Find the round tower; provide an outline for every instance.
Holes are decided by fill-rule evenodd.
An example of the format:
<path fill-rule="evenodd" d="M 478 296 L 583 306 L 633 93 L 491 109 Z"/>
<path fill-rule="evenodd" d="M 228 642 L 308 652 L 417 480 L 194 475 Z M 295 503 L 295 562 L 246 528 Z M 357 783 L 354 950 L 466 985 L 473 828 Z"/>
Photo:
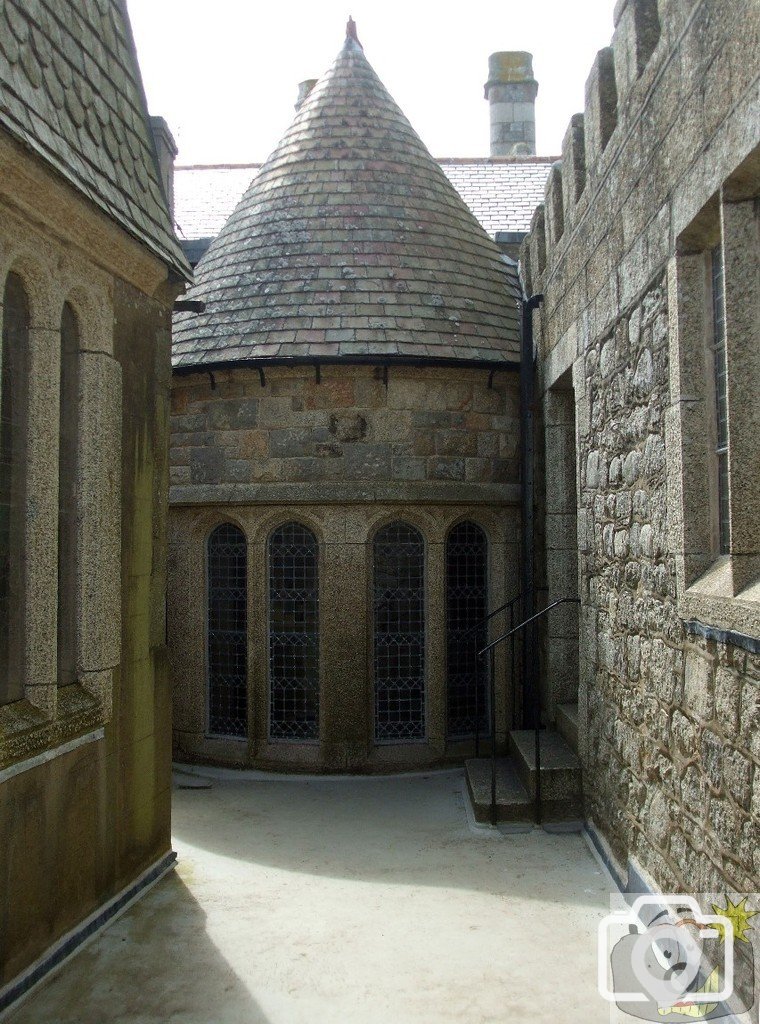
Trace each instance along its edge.
<path fill-rule="evenodd" d="M 179 758 L 301 770 L 384 771 L 461 760 L 489 730 L 487 679 L 476 654 L 486 635 L 479 619 L 517 591 L 518 483 L 517 473 L 519 324 L 515 270 L 469 211 L 369 65 L 353 28 L 333 66 L 306 95 L 291 126 L 199 264 L 189 298 L 205 302 L 205 312 L 177 314 L 173 349 L 169 606 L 176 752 Z M 502 737 L 509 725 L 505 706 L 496 717 Z"/>

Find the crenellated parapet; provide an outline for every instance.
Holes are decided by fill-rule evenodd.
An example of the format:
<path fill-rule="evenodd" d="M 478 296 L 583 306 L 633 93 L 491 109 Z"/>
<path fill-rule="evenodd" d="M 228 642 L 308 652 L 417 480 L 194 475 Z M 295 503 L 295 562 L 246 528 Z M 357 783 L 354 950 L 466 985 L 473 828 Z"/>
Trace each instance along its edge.
<path fill-rule="evenodd" d="M 756 0 L 617 0 L 612 45 L 598 52 L 586 84 L 584 113 L 573 116 L 520 254 L 525 291 L 543 296 L 532 320 L 537 363 L 536 429 L 538 510 L 545 548 L 537 554 L 538 571 L 552 594 L 579 593 L 577 717 L 587 817 L 605 842 L 623 880 L 650 877 L 662 891 L 740 891 L 757 877 L 757 817 L 760 759 L 730 694 L 750 694 L 755 708 L 760 668 L 758 408 L 755 391 L 760 369 L 758 240 L 760 233 L 759 5 Z M 567 634 L 546 626 L 542 686 L 547 696 L 547 717 L 561 722 L 573 650 L 562 646 Z"/>
<path fill-rule="evenodd" d="M 731 144 L 750 152 L 757 117 L 749 96 L 757 68 L 749 53 L 759 10 L 753 0 L 731 0 L 718 10 L 714 0 L 618 0 L 614 13 L 614 32 L 611 45 L 598 52 L 586 82 L 584 111 L 573 116 L 564 137 L 561 160 L 553 166 L 547 181 L 544 203 L 534 217 L 530 237 L 523 243 L 521 275 L 533 290 L 550 293 L 544 309 L 544 343 L 549 349 L 559 338 L 552 334 L 552 311 L 565 299 L 564 323 L 589 307 L 592 320 L 600 316 L 599 329 L 609 322 L 615 303 L 629 303 L 664 265 L 673 233 L 682 232 L 697 213 L 700 194 L 706 202 L 731 172 Z M 734 140 L 728 138 L 727 114 L 739 102 L 743 128 Z"/>

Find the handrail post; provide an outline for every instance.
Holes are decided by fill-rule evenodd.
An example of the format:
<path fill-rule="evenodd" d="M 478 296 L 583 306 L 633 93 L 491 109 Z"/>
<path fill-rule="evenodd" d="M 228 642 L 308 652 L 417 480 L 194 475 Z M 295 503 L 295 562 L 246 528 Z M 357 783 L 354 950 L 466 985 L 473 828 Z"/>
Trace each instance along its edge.
<path fill-rule="evenodd" d="M 536 621 L 558 606 L 567 603 L 581 604 L 580 597 L 563 597 L 552 602 L 539 612 L 534 613 L 488 644 L 478 653 L 483 656 L 489 654 L 492 668 L 491 677 L 491 717 L 492 739 L 491 820 L 495 825 L 496 815 L 496 805 L 495 792 L 496 788 L 495 739 L 495 691 L 493 681 L 493 663 L 495 647 Z M 541 824 L 541 781 L 540 777 L 541 765 L 540 739 L 541 711 L 540 689 L 537 683 L 532 689 L 531 707 L 533 718 L 536 771 L 535 812 L 536 824 Z M 539 672 L 535 672 L 536 680 Z M 538 655 L 536 650 L 535 655 L 537 660 Z"/>
<path fill-rule="evenodd" d="M 478 758 L 480 754 L 480 731 L 479 708 L 479 687 L 478 670 L 485 662 L 484 656 L 479 651 L 476 656 L 475 702 L 475 757 Z"/>
<path fill-rule="evenodd" d="M 536 826 L 540 826 L 542 817 L 541 804 L 541 762 L 540 739 L 540 695 L 536 687 L 536 693 L 534 696 L 534 706 L 533 710 L 534 720 L 534 741 L 536 774 L 535 781 L 535 822 Z"/>
<path fill-rule="evenodd" d="M 513 633 L 510 639 L 511 650 L 510 659 L 510 682 L 512 690 L 512 720 L 511 727 L 516 729 L 517 709 L 517 689 L 515 675 L 515 638 Z M 514 601 L 510 603 L 510 632 L 514 627 Z"/>
<path fill-rule="evenodd" d="M 497 822 L 496 791 L 496 717 L 495 684 L 495 649 L 491 647 L 490 656 L 490 715 L 491 737 L 491 794 L 490 817 L 492 826 L 496 828 Z"/>

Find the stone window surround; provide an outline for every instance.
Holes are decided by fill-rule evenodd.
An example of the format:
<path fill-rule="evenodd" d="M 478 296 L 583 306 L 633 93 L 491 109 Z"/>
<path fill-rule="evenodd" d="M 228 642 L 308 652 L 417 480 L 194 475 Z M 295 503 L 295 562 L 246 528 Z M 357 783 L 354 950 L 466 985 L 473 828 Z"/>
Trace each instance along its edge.
<path fill-rule="evenodd" d="M 269 626 L 270 622 L 268 573 L 272 536 L 283 526 L 293 522 L 307 529 L 316 538 L 317 554 L 319 608 L 323 605 L 323 576 L 325 568 L 324 561 L 326 549 L 322 530 L 319 525 L 307 516 L 298 515 L 276 516 L 266 533 L 264 541 L 264 559 L 267 572 L 262 576 L 260 585 L 252 587 L 251 577 L 249 568 L 249 585 L 248 606 L 253 607 L 253 598 L 265 607 L 267 644 L 264 658 L 267 683 L 267 742 L 274 745 L 318 745 L 322 734 L 321 721 L 316 737 L 307 739 L 280 737 L 272 737 L 269 729 L 270 717 L 269 702 L 271 698 L 269 656 Z M 427 599 L 429 580 L 428 561 L 427 557 L 428 541 L 425 530 L 414 516 L 386 517 L 375 525 L 369 534 L 366 545 L 367 553 L 367 578 L 371 589 L 373 577 L 374 539 L 383 528 L 398 522 L 411 526 L 421 534 L 425 551 L 424 562 L 425 649 L 429 643 L 428 630 Z M 239 519 L 232 515 L 213 522 L 204 535 L 203 540 L 207 560 L 208 538 L 218 526 L 229 523 L 241 530 L 247 543 L 249 567 L 253 561 L 251 548 L 260 538 L 252 539 Z M 248 742 L 248 736 L 241 737 L 225 736 L 210 732 L 208 720 L 208 691 L 206 697 L 206 738 Z M 404 744 L 425 742 L 427 738 L 427 721 L 422 739 L 374 740 L 375 745 Z M 319 692 L 323 690 L 323 658 L 319 657 Z M 372 592 L 367 593 L 367 609 L 372 610 L 374 597 Z M 464 520 L 461 517 L 447 527 L 446 541 L 455 525 Z M 208 656 L 206 652 L 204 679 L 208 689 Z M 330 638 L 322 637 L 322 625 L 319 621 L 320 645 Z M 249 657 L 249 689 L 253 679 L 252 667 Z M 482 529 L 488 544 L 488 532 L 482 524 L 473 520 Z M 368 654 L 372 658 L 374 649 L 372 641 L 368 645 Z M 425 694 L 427 690 L 427 657 L 425 663 Z M 368 619 L 374 631 L 374 616 L 368 614 Z M 208 639 L 204 636 L 204 652 L 208 650 Z M 369 677 L 374 680 L 374 668 Z M 205 604 L 209 603 L 206 589 Z M 425 716 L 427 720 L 427 701 Z"/>
<path fill-rule="evenodd" d="M 248 545 L 249 656 L 248 660 L 249 726 L 247 738 L 220 738 L 209 732 L 204 693 L 204 735 L 210 754 L 223 757 L 224 746 L 246 745 L 257 750 L 257 757 L 276 756 L 277 749 L 302 750 L 308 762 L 317 757 L 325 732 L 323 718 L 324 702 L 320 700 L 320 738 L 316 741 L 271 740 L 260 735 L 254 720 L 261 715 L 268 721 L 260 694 L 268 692 L 268 659 L 255 656 L 266 648 L 266 631 L 260 624 L 267 621 L 266 571 L 269 536 L 282 524 L 294 521 L 306 526 L 317 538 L 319 574 L 320 609 L 325 607 L 325 590 L 331 567 L 324 560 L 334 538 L 325 534 L 325 526 L 311 509 L 295 506 L 265 509 L 218 507 L 202 509 L 185 538 L 197 550 L 192 562 L 205 565 L 208 535 L 222 523 L 230 523 L 242 530 Z M 401 509 L 380 509 L 368 516 L 360 528 L 365 549 L 367 634 L 365 655 L 368 681 L 373 680 L 372 605 L 372 542 L 377 532 L 390 523 L 400 521 L 408 523 L 422 534 L 425 546 L 426 652 L 435 638 L 445 633 L 445 545 L 451 530 L 462 521 L 471 520 L 484 532 L 488 546 L 489 603 L 494 606 L 504 601 L 504 539 L 494 533 L 502 528 L 501 517 L 490 508 L 482 515 L 474 508 L 462 511 L 452 508 L 443 525 L 428 514 L 424 506 L 408 507 Z M 430 708 L 426 699 L 425 739 L 371 742 L 371 747 L 380 755 L 384 749 L 410 750 L 433 742 L 430 730 Z M 445 654 L 441 659 L 426 658 L 425 689 L 428 694 L 431 674 L 441 669 L 446 678 Z M 371 685 L 367 700 L 367 721 L 374 721 L 374 690 Z M 202 662 L 204 691 L 207 685 L 206 643 L 204 634 Z M 320 656 L 320 695 L 325 687 L 325 659 Z M 503 652 L 497 652 L 497 675 L 506 671 Z M 429 557 L 431 544 L 438 552 L 436 559 Z M 505 711 L 498 702 L 497 713 L 500 721 Z M 324 643 L 326 625 L 319 623 Z M 306 754 L 309 747 L 314 751 L 313 755 Z"/>
<path fill-rule="evenodd" d="M 73 738 L 105 724 L 110 719 L 114 670 L 120 659 L 121 609 L 120 603 L 121 369 L 113 354 L 113 315 L 107 276 L 71 251 L 67 252 L 26 224 L 9 215 L 0 229 L 0 282 L 11 272 L 21 277 L 30 305 L 29 360 L 29 388 L 26 413 L 28 432 L 26 477 L 26 568 L 24 586 L 27 610 L 24 643 L 25 674 L 23 699 L 0 706 L 0 769 L 57 749 Z M 79 325 L 79 393 L 81 444 L 77 481 L 78 501 L 77 516 L 77 683 L 61 688 L 57 686 L 58 514 L 59 409 L 61 314 L 65 302 L 71 305 Z"/>
<path fill-rule="evenodd" d="M 677 249 L 668 266 L 670 325 L 671 403 L 666 413 L 666 455 L 668 462 L 668 529 L 676 560 L 678 608 L 682 619 L 753 637 L 760 636 L 760 465 L 757 455 L 758 419 L 757 387 L 760 371 L 760 345 L 756 313 L 760 295 L 757 267 L 758 223 L 757 198 L 743 191 L 740 173 L 733 182 L 730 178 L 677 240 Z M 725 276 L 725 323 L 728 376 L 730 515 L 730 553 L 721 556 L 718 537 L 716 431 L 712 337 L 711 250 L 722 245 Z"/>

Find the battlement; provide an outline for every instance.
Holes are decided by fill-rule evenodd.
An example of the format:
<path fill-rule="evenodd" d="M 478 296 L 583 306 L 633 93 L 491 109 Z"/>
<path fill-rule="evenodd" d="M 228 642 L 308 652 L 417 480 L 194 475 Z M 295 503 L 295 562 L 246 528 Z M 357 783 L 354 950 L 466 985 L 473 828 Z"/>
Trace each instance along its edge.
<path fill-rule="evenodd" d="M 728 147 L 714 144 L 729 131 L 727 117 L 734 106 L 746 104 L 744 143 L 748 152 L 751 145 L 751 105 L 747 106 L 756 69 L 751 58 L 752 46 L 738 44 L 753 30 L 752 0 L 733 0 L 719 9 L 707 0 L 618 0 L 614 13 L 614 32 L 611 45 L 598 52 L 585 86 L 585 112 L 573 115 L 564 139 L 561 160 L 554 165 L 547 182 L 543 206 L 537 211 L 521 254 L 522 276 L 527 291 L 545 291 L 547 282 L 567 272 L 567 261 L 585 264 L 595 251 L 606 268 L 595 267 L 590 287 L 610 285 L 610 276 L 624 296 L 644 281 L 622 283 L 657 248 L 655 240 L 644 237 L 651 222 L 658 219 L 657 236 L 683 230 L 698 210 L 692 197 L 714 193 L 730 171 Z M 696 157 L 710 146 L 714 157 L 695 168 Z M 574 304 L 577 309 L 594 298 L 586 289 Z M 742 146 L 742 131 L 732 136 L 731 153 Z M 573 270 L 561 291 L 573 287 Z M 551 297 L 543 315 L 551 316 Z"/>
<path fill-rule="evenodd" d="M 738 890 L 756 876 L 755 846 L 742 838 L 755 833 L 749 794 L 712 770 L 712 749 L 758 778 L 755 758 L 718 703 L 720 685 L 737 685 L 751 671 L 736 650 L 755 651 L 760 630 L 760 604 L 757 599 L 760 532 L 756 383 L 760 366 L 757 312 L 760 289 L 757 255 L 760 226 L 760 124 L 758 120 L 760 9 L 753 0 L 618 0 L 612 45 L 598 52 L 587 81 L 584 112 L 572 118 L 520 254 L 524 290 L 544 297 L 532 315 L 536 358 L 535 438 L 546 472 L 536 476 L 546 549 L 538 570 L 551 594 L 580 593 L 579 722 L 587 722 L 582 756 L 587 810 L 619 863 L 639 864 L 663 891 Z M 563 635 L 546 627 L 543 684 L 549 693 L 569 661 Z M 673 787 L 670 780 L 684 777 L 686 758 L 697 785 Z M 735 822 L 730 833 L 721 825 L 724 812 Z"/>

